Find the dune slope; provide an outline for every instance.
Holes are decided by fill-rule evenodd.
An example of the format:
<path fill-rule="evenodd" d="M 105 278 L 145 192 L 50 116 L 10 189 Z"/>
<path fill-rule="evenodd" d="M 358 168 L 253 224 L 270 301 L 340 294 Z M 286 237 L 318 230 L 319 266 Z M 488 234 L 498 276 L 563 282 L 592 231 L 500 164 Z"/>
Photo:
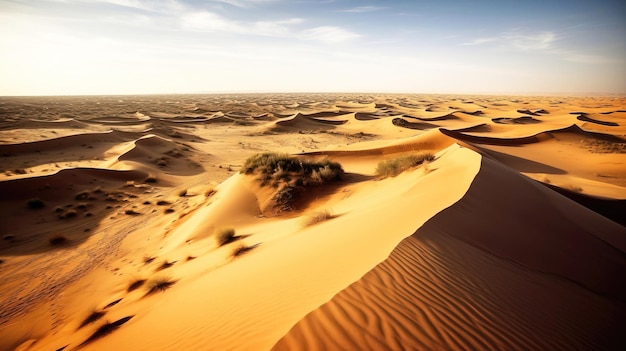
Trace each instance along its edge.
<path fill-rule="evenodd" d="M 483 159 L 481 169 L 463 199 L 436 215 L 400 244 L 384 262 L 298 323 L 275 345 L 274 350 L 312 349 L 443 350 L 459 349 L 508 350 L 546 350 L 565 349 L 606 350 L 617 349 L 626 342 L 623 326 L 619 321 L 626 316 L 625 287 L 623 277 L 626 272 L 626 229 L 549 190 L 535 184 L 488 159 Z"/>

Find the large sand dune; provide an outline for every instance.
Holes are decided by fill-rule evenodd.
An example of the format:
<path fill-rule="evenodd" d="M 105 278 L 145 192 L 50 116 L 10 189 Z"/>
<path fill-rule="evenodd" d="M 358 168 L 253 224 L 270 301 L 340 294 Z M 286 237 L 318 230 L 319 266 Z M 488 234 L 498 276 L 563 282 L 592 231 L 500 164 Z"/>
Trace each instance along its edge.
<path fill-rule="evenodd" d="M 0 350 L 609 350 L 620 350 L 626 345 L 626 176 L 626 99 L 608 98 L 338 94 L 229 95 L 0 98 L 0 261 Z M 327 160 L 340 163 L 345 172 L 339 181 L 289 189 L 277 179 L 242 170 L 246 158 L 265 151 L 293 154 L 302 163 Z M 381 176 L 381 163 L 430 152 L 432 159 L 391 176 Z M 219 233 L 230 232 L 231 236 L 219 243 Z"/>

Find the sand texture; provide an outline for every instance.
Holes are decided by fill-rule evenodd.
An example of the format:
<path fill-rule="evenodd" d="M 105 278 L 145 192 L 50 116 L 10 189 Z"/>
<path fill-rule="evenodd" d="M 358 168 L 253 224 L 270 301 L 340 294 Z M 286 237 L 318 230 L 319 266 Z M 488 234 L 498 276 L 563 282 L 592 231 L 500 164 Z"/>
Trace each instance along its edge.
<path fill-rule="evenodd" d="M 0 98 L 0 350 L 621 350 L 626 344 L 626 146 L 626 99 L 619 97 L 541 97 L 348 94 L 243 94 L 239 95 L 198 95 Z M 269 152 L 286 161 L 266 169 L 250 167 L 250 157 Z"/>

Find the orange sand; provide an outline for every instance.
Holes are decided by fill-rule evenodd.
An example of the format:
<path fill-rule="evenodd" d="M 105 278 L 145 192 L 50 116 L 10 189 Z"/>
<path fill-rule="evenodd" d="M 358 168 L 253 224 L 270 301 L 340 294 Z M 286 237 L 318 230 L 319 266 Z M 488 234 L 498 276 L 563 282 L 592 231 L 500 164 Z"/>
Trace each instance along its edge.
<path fill-rule="evenodd" d="M 626 344 L 626 278 L 626 98 L 397 95 L 255 94 L 251 95 L 0 98 L 0 236 L 0 350 L 408 350 L 613 350 Z M 340 162 L 346 172 L 343 180 L 302 193 L 292 211 L 276 212 L 269 207 L 276 190 L 238 172 L 246 157 L 265 151 L 299 154 L 303 158 Z M 433 152 L 435 160 L 388 178 L 375 176 L 378 162 L 424 151 Z M 239 240 L 219 247 L 216 232 L 233 227 Z M 331 215 L 320 223 L 306 227 L 306 219 L 325 210 Z M 157 277 L 170 282 L 162 291 L 147 292 Z M 43 208 L 28 208 L 28 200 L 42 199 Z M 242 256 L 232 256 L 239 246 L 248 248 Z"/>

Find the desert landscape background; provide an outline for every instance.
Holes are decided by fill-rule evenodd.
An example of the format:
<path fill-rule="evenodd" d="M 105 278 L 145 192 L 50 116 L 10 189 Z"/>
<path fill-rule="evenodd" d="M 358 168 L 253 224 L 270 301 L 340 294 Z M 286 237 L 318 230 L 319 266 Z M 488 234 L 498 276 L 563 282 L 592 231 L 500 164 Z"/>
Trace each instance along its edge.
<path fill-rule="evenodd" d="M 116 96 L 0 97 L 0 350 L 522 350 L 620 350 L 626 341 L 626 97 L 605 97 L 370 94 L 220 94 Z M 250 156 L 271 152 L 291 167 L 251 168 Z M 344 172 L 327 175 L 338 163 Z"/>

